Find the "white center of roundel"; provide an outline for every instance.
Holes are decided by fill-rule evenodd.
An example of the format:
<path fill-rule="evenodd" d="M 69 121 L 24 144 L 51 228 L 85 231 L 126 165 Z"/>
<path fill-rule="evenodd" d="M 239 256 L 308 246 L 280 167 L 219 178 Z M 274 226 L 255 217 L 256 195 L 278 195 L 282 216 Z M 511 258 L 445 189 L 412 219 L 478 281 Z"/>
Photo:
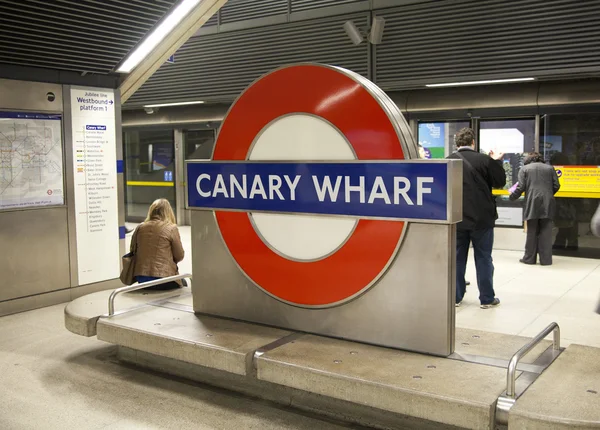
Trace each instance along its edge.
<path fill-rule="evenodd" d="M 353 150 L 342 134 L 328 122 L 318 117 L 305 114 L 294 114 L 281 117 L 267 125 L 258 136 L 249 155 L 249 161 L 270 160 L 317 161 L 350 160 L 356 159 Z M 352 218 L 306 215 L 251 213 L 250 216 L 263 241 L 278 253 L 290 259 L 305 260 L 314 260 L 322 258 L 332 253 L 343 244 L 354 230 L 357 220 Z"/>

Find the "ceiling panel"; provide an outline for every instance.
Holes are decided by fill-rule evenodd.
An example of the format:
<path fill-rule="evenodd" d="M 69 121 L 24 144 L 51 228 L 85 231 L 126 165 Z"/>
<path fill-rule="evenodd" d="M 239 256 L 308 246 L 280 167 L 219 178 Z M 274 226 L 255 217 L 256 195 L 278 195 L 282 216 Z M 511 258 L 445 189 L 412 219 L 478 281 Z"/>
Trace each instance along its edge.
<path fill-rule="evenodd" d="M 288 0 L 230 0 L 220 9 L 220 16 L 221 24 L 225 24 L 247 20 L 288 13 Z"/>
<path fill-rule="evenodd" d="M 202 100 L 207 101 L 231 101 L 254 80 L 265 73 L 283 65 L 300 62 L 318 62 L 345 67 L 365 76 L 369 74 L 369 47 L 366 43 L 356 46 L 350 42 L 343 28 L 343 23 L 350 19 L 363 28 L 368 24 L 369 14 L 365 12 L 352 14 L 217 34 L 193 37 L 178 50 L 174 64 L 165 64 L 126 102 L 125 107 L 137 107 L 148 104 Z"/>
<path fill-rule="evenodd" d="M 0 5 L 0 63 L 82 72 L 104 74 L 110 73 L 126 55 L 143 37 L 171 8 L 178 0 L 1 0 Z"/>
<path fill-rule="evenodd" d="M 415 4 L 376 11 L 386 19 L 383 43 L 377 46 L 375 68 L 376 83 L 385 89 L 407 89 L 437 83 L 489 79 L 530 77 L 542 79 L 556 79 L 597 74 L 600 70 L 600 1 L 552 0 L 523 0 L 510 2 L 503 0 L 441 0 L 435 3 Z"/>
<path fill-rule="evenodd" d="M 291 0 L 291 12 L 295 12 L 326 7 L 340 6 L 340 5 L 352 3 L 358 3 L 363 0 Z"/>

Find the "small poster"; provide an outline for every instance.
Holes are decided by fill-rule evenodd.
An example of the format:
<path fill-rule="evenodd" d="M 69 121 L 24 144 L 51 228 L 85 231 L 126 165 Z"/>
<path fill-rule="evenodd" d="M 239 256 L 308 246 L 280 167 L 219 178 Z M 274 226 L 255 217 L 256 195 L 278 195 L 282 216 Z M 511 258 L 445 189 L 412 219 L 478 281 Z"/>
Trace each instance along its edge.
<path fill-rule="evenodd" d="M 418 131 L 419 149 L 421 157 L 422 158 L 432 159 L 430 158 L 438 159 L 445 158 L 446 127 L 447 123 L 420 123 Z"/>

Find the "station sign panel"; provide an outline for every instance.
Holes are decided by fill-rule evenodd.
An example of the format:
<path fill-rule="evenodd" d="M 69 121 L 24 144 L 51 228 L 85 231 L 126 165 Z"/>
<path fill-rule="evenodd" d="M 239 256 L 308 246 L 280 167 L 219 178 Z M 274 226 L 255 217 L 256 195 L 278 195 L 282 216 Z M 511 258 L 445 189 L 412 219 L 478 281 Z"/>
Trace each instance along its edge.
<path fill-rule="evenodd" d="M 450 222 L 448 208 L 448 163 L 398 162 L 279 163 L 259 162 L 242 163 L 214 162 L 189 163 L 187 167 L 188 182 L 192 185 L 188 189 L 188 207 L 205 209 L 353 216 L 367 218 L 380 218 Z"/>
<path fill-rule="evenodd" d="M 186 208 L 191 209 L 194 311 L 281 327 L 440 355 L 453 352 L 454 332 L 454 230 L 462 215 L 462 161 L 421 159 L 410 129 L 396 105 L 371 82 L 356 73 L 336 67 L 314 64 L 285 66 L 262 77 L 247 88 L 233 104 L 220 127 L 211 160 L 191 160 L 186 163 Z"/>

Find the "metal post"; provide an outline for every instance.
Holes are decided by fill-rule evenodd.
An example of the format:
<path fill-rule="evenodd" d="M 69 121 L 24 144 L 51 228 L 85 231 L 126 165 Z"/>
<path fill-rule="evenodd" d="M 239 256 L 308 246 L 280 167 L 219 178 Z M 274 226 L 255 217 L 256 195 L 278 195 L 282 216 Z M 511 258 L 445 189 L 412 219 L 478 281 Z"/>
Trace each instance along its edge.
<path fill-rule="evenodd" d="M 176 219 L 178 225 L 184 225 L 186 220 L 185 213 L 185 192 L 184 179 L 185 151 L 183 139 L 183 131 L 180 129 L 174 129 L 174 179 L 176 210 Z"/>
<path fill-rule="evenodd" d="M 535 118 L 535 124 L 534 145 L 534 151 L 538 153 L 540 153 L 540 115 L 536 115 Z"/>

